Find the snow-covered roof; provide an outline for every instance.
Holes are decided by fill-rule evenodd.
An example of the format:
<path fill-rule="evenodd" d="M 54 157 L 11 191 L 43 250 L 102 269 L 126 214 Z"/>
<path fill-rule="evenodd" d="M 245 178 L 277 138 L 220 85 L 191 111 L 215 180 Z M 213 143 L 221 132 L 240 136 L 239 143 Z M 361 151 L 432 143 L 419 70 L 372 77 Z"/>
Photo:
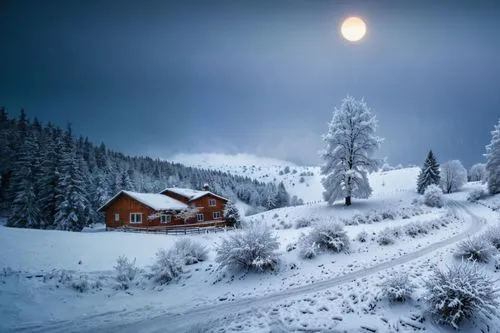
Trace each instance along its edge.
<path fill-rule="evenodd" d="M 173 187 L 175 188 L 167 188 L 160 193 L 164 193 L 167 191 L 173 192 L 186 198 L 190 201 L 195 200 L 206 195 L 210 194 L 214 196 L 224 200 L 227 201 L 227 199 L 221 196 L 215 194 L 209 191 L 202 191 L 184 188 L 177 188 Z"/>
<path fill-rule="evenodd" d="M 163 210 L 183 210 L 188 208 L 188 206 L 182 202 L 168 196 L 162 194 L 142 193 L 122 190 L 124 191 L 121 191 L 102 206 L 99 210 L 100 211 L 104 209 L 120 195 L 125 194 L 134 199 L 153 209 L 158 211 Z"/>

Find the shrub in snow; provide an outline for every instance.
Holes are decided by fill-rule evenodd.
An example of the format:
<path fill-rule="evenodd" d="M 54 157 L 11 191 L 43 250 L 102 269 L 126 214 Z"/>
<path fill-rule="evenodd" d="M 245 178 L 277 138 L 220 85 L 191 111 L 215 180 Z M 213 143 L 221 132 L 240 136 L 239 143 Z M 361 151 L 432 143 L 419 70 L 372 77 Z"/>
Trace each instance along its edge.
<path fill-rule="evenodd" d="M 124 256 L 120 256 L 117 260 L 116 266 L 114 266 L 116 273 L 116 279 L 121 289 L 129 289 L 131 283 L 134 279 L 138 272 L 138 268 L 135 265 L 136 260 L 130 261 Z"/>
<path fill-rule="evenodd" d="M 272 235 L 270 229 L 263 226 L 256 226 L 254 225 L 243 231 L 232 235 L 227 238 L 223 239 L 221 244 L 216 248 L 216 260 L 220 266 L 232 271 L 251 270 L 257 271 L 274 270 L 279 261 L 279 255 L 275 252 L 279 249 L 279 244 L 276 237 Z"/>
<path fill-rule="evenodd" d="M 179 258 L 182 259 L 185 265 L 189 265 L 193 264 L 207 260 L 208 252 L 205 246 L 204 246 L 198 242 L 192 240 L 188 238 L 178 240 L 175 244 L 173 249 L 172 249 Z"/>
<path fill-rule="evenodd" d="M 161 249 L 156 253 L 156 260 L 155 264 L 151 267 L 152 275 L 154 281 L 160 284 L 166 284 L 175 279 L 179 277 L 182 272 L 182 259 L 177 256 L 174 252 Z"/>
<path fill-rule="evenodd" d="M 432 185 L 427 186 L 424 192 L 424 204 L 430 207 L 434 207 L 441 208 L 443 205 L 444 201 L 443 192 L 440 187 L 434 184 L 430 184 Z"/>
<path fill-rule="evenodd" d="M 296 229 L 303 228 L 311 226 L 311 219 L 301 218 L 295 221 L 295 227 Z"/>
<path fill-rule="evenodd" d="M 287 243 L 286 250 L 288 252 L 290 252 L 296 249 L 297 245 L 296 243 L 289 243 L 288 245 Z"/>
<path fill-rule="evenodd" d="M 377 238 L 377 243 L 380 245 L 389 245 L 394 243 L 395 241 L 394 236 L 391 230 L 392 229 L 386 228 L 378 233 Z"/>
<path fill-rule="evenodd" d="M 457 257 L 465 259 L 470 261 L 474 261 L 487 263 L 491 260 L 494 254 L 494 249 L 490 242 L 484 237 L 481 236 L 473 238 L 469 238 L 461 242 L 457 246 L 457 250 L 455 254 Z"/>
<path fill-rule="evenodd" d="M 312 241 L 306 236 L 300 238 L 298 243 L 299 251 L 299 257 L 303 258 L 304 259 L 311 259 L 317 256 L 321 251 L 321 250 L 318 244 Z"/>
<path fill-rule="evenodd" d="M 443 271 L 436 268 L 426 283 L 427 294 L 426 298 L 429 306 L 429 311 L 440 323 L 450 325 L 457 330 L 465 318 L 481 317 L 493 313 L 494 313 L 499 304 L 497 300 L 499 291 L 494 288 L 494 281 L 490 280 L 486 275 L 479 270 L 476 264 L 463 263 Z"/>
<path fill-rule="evenodd" d="M 427 228 L 421 223 L 417 222 L 412 222 L 414 223 L 410 223 L 405 226 L 404 225 L 404 230 L 405 234 L 413 238 L 421 234 L 427 234 L 428 232 Z"/>
<path fill-rule="evenodd" d="M 352 217 L 353 225 L 362 224 L 366 224 L 367 222 L 367 218 L 364 216 L 360 214 L 357 214 Z"/>
<path fill-rule="evenodd" d="M 500 226 L 495 226 L 497 227 L 493 227 L 487 230 L 486 235 L 487 240 L 488 240 L 493 247 L 500 250 Z"/>
<path fill-rule="evenodd" d="M 86 275 L 81 275 L 78 279 L 74 279 L 71 283 L 71 287 L 76 290 L 82 293 L 88 291 L 90 288 L 90 284 Z"/>
<path fill-rule="evenodd" d="M 357 236 L 356 235 L 356 239 L 360 242 L 366 242 L 368 240 L 368 236 L 369 237 L 367 232 L 363 230 L 364 231 L 359 232 Z"/>
<path fill-rule="evenodd" d="M 345 251 L 349 249 L 349 239 L 345 230 L 342 224 L 338 223 L 331 223 L 323 222 L 315 225 L 309 234 L 303 238 L 302 245 L 311 248 L 316 248 L 320 250 L 339 252 Z"/>
<path fill-rule="evenodd" d="M 467 172 L 459 160 L 452 160 L 441 165 L 441 175 L 440 184 L 442 188 L 445 193 L 450 193 L 458 191 L 467 181 Z"/>
<path fill-rule="evenodd" d="M 404 302 L 409 299 L 410 299 L 413 292 L 416 287 L 413 283 L 409 280 L 408 275 L 403 274 L 399 274 L 386 280 L 382 285 L 382 291 L 385 296 L 392 302 Z"/>
<path fill-rule="evenodd" d="M 394 211 L 390 210 L 386 210 L 381 213 L 382 219 L 385 220 L 389 219 L 390 220 L 394 220 L 397 216 L 397 215 Z"/>
<path fill-rule="evenodd" d="M 484 189 L 480 188 L 476 188 L 469 193 L 467 200 L 471 202 L 475 202 L 482 199 L 486 198 L 488 194 L 487 193 Z"/>

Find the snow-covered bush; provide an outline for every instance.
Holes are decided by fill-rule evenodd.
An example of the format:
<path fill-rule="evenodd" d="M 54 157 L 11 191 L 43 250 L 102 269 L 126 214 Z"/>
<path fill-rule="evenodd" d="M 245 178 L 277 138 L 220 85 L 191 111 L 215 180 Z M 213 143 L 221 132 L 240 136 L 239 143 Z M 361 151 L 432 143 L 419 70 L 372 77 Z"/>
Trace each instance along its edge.
<path fill-rule="evenodd" d="M 116 279 L 119 284 L 119 288 L 124 289 L 129 289 L 131 283 L 134 279 L 137 274 L 138 269 L 135 265 L 136 260 L 130 261 L 124 256 L 120 256 L 117 260 L 116 266 L 114 266 L 116 273 Z"/>
<path fill-rule="evenodd" d="M 172 250 L 178 255 L 178 257 L 182 259 L 185 265 L 189 265 L 193 264 L 207 260 L 208 252 L 207 248 L 198 242 L 192 240 L 188 238 L 184 238 L 177 241 L 174 246 Z"/>
<path fill-rule="evenodd" d="M 418 222 L 408 223 L 403 229 L 405 234 L 413 238 L 421 234 L 427 234 L 428 232 L 427 228 L 422 223 Z"/>
<path fill-rule="evenodd" d="M 309 238 L 306 236 L 304 236 L 299 239 L 298 245 L 299 251 L 299 257 L 303 258 L 304 259 L 312 259 L 318 255 L 321 251 L 321 250 L 318 244 L 314 242 L 311 242 Z"/>
<path fill-rule="evenodd" d="M 469 238 L 461 242 L 457 245 L 457 249 L 454 256 L 465 259 L 469 261 L 474 261 L 486 263 L 490 261 L 493 257 L 494 253 L 494 248 L 488 240 L 484 236 L 480 236 L 473 238 Z"/>
<path fill-rule="evenodd" d="M 467 172 L 459 160 L 452 160 L 441 165 L 441 175 L 440 184 L 442 188 L 445 193 L 450 193 L 458 191 L 467 181 Z"/>
<path fill-rule="evenodd" d="M 380 245 L 389 245 L 394 243 L 395 241 L 394 236 L 391 229 L 387 228 L 385 228 L 378 233 L 377 238 L 377 243 Z"/>
<path fill-rule="evenodd" d="M 500 226 L 496 226 L 488 229 L 485 234 L 486 239 L 489 241 L 492 246 L 499 250 L 500 250 Z"/>
<path fill-rule="evenodd" d="M 443 206 L 444 200 L 443 192 L 440 187 L 434 184 L 432 184 L 427 186 L 424 192 L 424 204 L 430 207 L 435 207 L 440 208 Z"/>
<path fill-rule="evenodd" d="M 81 276 L 77 279 L 74 279 L 71 283 L 71 287 L 76 290 L 82 293 L 83 293 L 89 290 L 90 288 L 90 283 L 88 279 L 87 275 L 79 275 Z"/>
<path fill-rule="evenodd" d="M 151 267 L 152 275 L 154 281 L 160 284 L 166 284 L 179 277 L 182 272 L 182 259 L 177 256 L 174 252 L 161 249 L 156 253 L 156 260 L 155 264 Z"/>
<path fill-rule="evenodd" d="M 498 291 L 495 287 L 494 282 L 486 275 L 478 269 L 476 264 L 469 264 L 462 262 L 461 264 L 451 267 L 444 271 L 435 268 L 432 276 L 430 276 L 426 283 L 427 294 L 426 299 L 428 303 L 430 312 L 440 323 L 450 325 L 457 330 L 465 318 L 481 317 L 495 312 L 499 305 L 498 300 Z"/>
<path fill-rule="evenodd" d="M 352 217 L 353 225 L 364 224 L 366 224 L 368 222 L 366 217 L 360 214 L 357 214 Z"/>
<path fill-rule="evenodd" d="M 311 226 L 311 219 L 303 218 L 301 218 L 295 221 L 295 229 L 303 228 Z"/>
<path fill-rule="evenodd" d="M 301 252 L 303 248 L 314 249 L 318 251 L 327 251 L 338 252 L 347 251 L 349 248 L 349 239 L 343 225 L 339 223 L 334 223 L 322 222 L 314 225 L 313 229 L 301 241 Z"/>
<path fill-rule="evenodd" d="M 277 252 L 279 245 L 276 237 L 272 235 L 270 229 L 264 226 L 256 226 L 254 225 L 241 232 L 236 233 L 222 240 L 222 243 L 216 248 L 216 260 L 220 266 L 232 271 L 251 270 L 257 271 L 274 270 L 279 261 L 279 256 Z"/>
<path fill-rule="evenodd" d="M 356 239 L 360 242 L 366 242 L 368 240 L 368 236 L 369 237 L 367 232 L 363 230 L 364 231 L 359 232 L 357 236 L 356 235 Z"/>
<path fill-rule="evenodd" d="M 381 213 L 381 215 L 383 220 L 388 220 L 386 219 L 393 220 L 397 218 L 397 214 L 392 210 L 386 210 Z"/>
<path fill-rule="evenodd" d="M 413 292 L 416 287 L 409 279 L 407 274 L 399 274 L 395 276 L 390 278 L 389 278 L 381 285 L 383 294 L 388 298 L 390 302 L 404 302 L 409 299 L 410 299 Z"/>
<path fill-rule="evenodd" d="M 486 191 L 484 189 L 480 188 L 475 188 L 477 189 L 473 189 L 469 194 L 467 200 L 471 202 L 475 202 L 482 199 L 486 198 L 488 195 Z"/>

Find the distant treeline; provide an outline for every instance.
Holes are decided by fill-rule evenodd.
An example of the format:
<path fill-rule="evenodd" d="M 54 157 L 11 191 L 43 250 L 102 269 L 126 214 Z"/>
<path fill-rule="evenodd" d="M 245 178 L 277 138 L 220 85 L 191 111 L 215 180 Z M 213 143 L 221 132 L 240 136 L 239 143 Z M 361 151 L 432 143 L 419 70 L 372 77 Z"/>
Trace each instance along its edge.
<path fill-rule="evenodd" d="M 97 209 L 120 190 L 127 190 L 156 193 L 167 187 L 184 187 L 202 190 L 204 184 L 208 184 L 212 191 L 232 199 L 239 199 L 258 210 L 263 210 L 286 206 L 289 204 L 289 196 L 283 184 L 264 183 L 245 177 L 231 175 L 224 172 L 187 167 L 183 165 L 146 157 L 128 156 L 109 149 L 102 143 L 97 146 L 90 142 L 87 138 L 74 136 L 69 125 L 65 130 L 51 124 L 42 125 L 36 118 L 29 120 L 23 109 L 16 118 L 9 118 L 5 108 L 0 108 L 0 210 L 8 216 L 8 225 L 18 227 L 69 230 L 78 231 L 90 224 L 103 221 L 101 214 L 97 213 Z"/>

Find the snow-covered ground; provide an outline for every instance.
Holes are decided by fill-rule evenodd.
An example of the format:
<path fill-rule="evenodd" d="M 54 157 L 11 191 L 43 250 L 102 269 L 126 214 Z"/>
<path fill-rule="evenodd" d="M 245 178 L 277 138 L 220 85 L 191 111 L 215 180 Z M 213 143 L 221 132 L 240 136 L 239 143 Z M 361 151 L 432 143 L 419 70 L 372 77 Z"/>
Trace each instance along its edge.
<path fill-rule="evenodd" d="M 419 327 L 431 332 L 447 331 L 443 327 L 433 324 L 425 314 L 422 297 L 425 278 L 433 265 L 445 266 L 456 261 L 452 255 L 458 241 L 498 223 L 498 214 L 486 206 L 467 202 L 467 192 L 475 188 L 476 184 L 468 185 L 464 191 L 447 196 L 447 205 L 440 209 L 426 207 L 418 203 L 415 185 L 418 169 L 410 168 L 369 175 L 374 190 L 372 198 L 365 200 L 355 200 L 349 209 L 340 204 L 332 206 L 320 203 L 278 209 L 251 216 L 246 223 L 265 224 L 271 227 L 279 242 L 280 265 L 274 273 L 228 274 L 218 268 L 215 258 L 217 245 L 235 231 L 185 236 L 112 232 L 105 232 L 101 227 L 80 233 L 15 229 L 0 226 L 0 330 L 60 332 L 76 331 L 175 332 L 203 331 L 214 332 L 302 332 L 367 332 L 371 329 L 380 332 L 409 332 Z M 188 238 L 201 243 L 208 248 L 208 260 L 186 267 L 179 281 L 160 286 L 147 277 L 157 249 L 171 249 L 180 238 Z M 330 254 L 326 252 L 311 260 L 302 259 L 294 248 L 302 234 L 310 232 L 311 226 L 296 228 L 298 222 L 307 224 L 307 220 L 313 223 L 323 221 L 343 223 L 351 242 L 349 253 Z M 400 271 L 407 272 L 418 286 L 413 300 L 402 305 L 389 304 L 380 294 L 380 283 L 389 276 Z M 120 254 L 134 260 L 143 271 L 129 290 L 118 290 L 113 267 Z M 379 245 L 377 235 L 386 228 L 400 228 L 404 230 L 417 223 L 428 227 L 427 233 L 409 236 L 402 232 L 392 245 Z M 493 332 L 500 330 L 499 320 L 487 322 Z M 366 242 L 357 241 L 357 235 L 364 230 L 369 235 Z M 310 183 L 309 187 L 322 194 L 317 174 L 318 183 Z M 479 331 L 469 322 L 467 332 Z M 485 266 L 487 273 L 493 275 L 493 266 Z M 85 292 L 76 291 L 83 283 L 86 288 Z"/>

